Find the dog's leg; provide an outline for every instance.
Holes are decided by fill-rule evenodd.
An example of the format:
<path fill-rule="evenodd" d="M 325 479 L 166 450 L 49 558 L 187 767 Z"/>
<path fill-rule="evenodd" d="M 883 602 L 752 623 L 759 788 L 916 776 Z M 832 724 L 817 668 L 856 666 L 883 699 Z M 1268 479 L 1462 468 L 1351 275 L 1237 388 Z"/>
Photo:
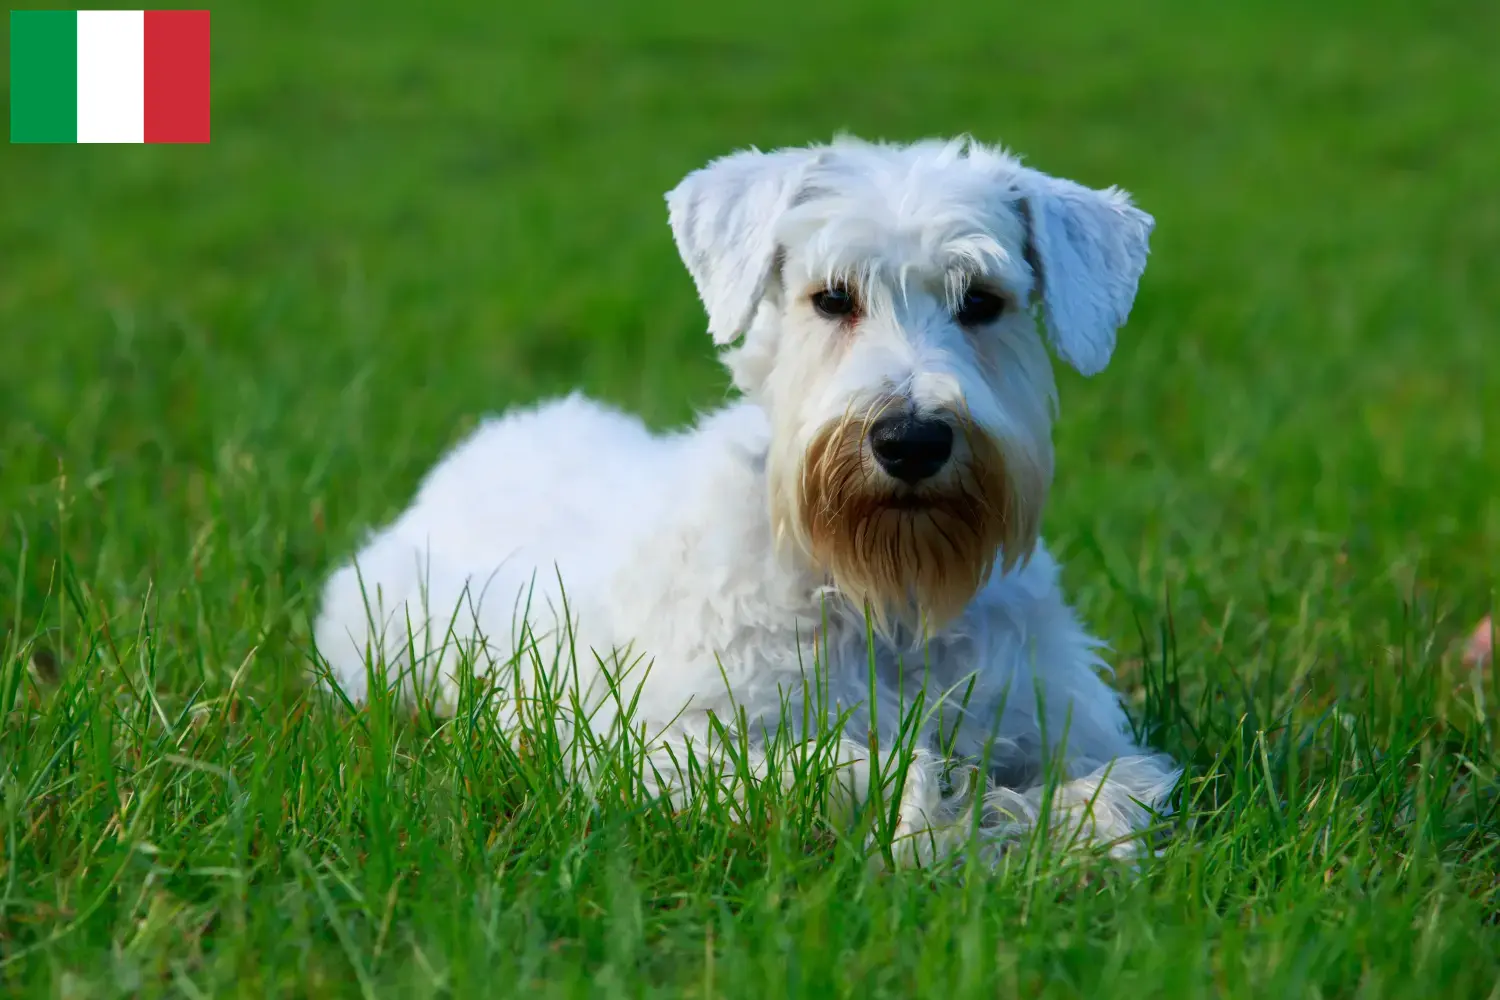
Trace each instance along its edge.
<path fill-rule="evenodd" d="M 872 772 L 873 753 L 865 746 L 848 739 L 839 741 L 837 771 L 828 808 L 830 821 L 848 824 L 858 809 L 879 806 L 884 813 L 895 799 L 894 825 L 889 829 L 891 858 L 897 867 L 927 867 L 958 851 L 971 828 L 972 796 L 961 794 L 945 796 L 942 789 L 943 760 L 927 749 L 916 749 L 903 759 L 898 751 L 882 752 Z M 886 831 L 879 829 L 871 833 L 872 842 Z"/>
<path fill-rule="evenodd" d="M 754 745 L 729 751 L 704 748 L 704 743 L 672 737 L 657 742 L 647 753 L 647 785 L 652 792 L 666 797 L 681 809 L 711 781 L 737 800 L 743 795 L 745 778 L 755 782 L 773 781 L 786 790 L 808 780 L 807 768 L 794 763 L 800 753 L 831 770 L 822 809 L 825 820 L 837 827 L 848 827 L 860 809 L 878 806 L 886 816 L 895 798 L 894 823 L 887 831 L 882 820 L 871 834 L 871 848 L 884 833 L 889 835 L 892 861 L 899 867 L 929 866 L 961 849 L 972 827 L 973 795 L 943 795 L 943 760 L 927 749 L 918 749 L 902 760 L 894 750 L 873 754 L 868 746 L 843 737 L 831 745 L 811 740 L 774 756 Z"/>
<path fill-rule="evenodd" d="M 982 823 L 995 846 L 1003 849 L 1040 831 L 1052 848 L 1067 850 L 1105 848 L 1116 858 L 1137 855 L 1145 832 L 1165 809 L 1181 772 L 1171 760 L 1137 743 L 1118 694 L 1100 675 L 1105 668 L 1098 656 L 1100 644 L 1085 632 L 1060 597 L 1035 609 L 1029 630 L 1033 639 L 1009 665 L 1010 684 L 997 694 L 1000 740 L 994 744 L 993 778 L 1011 787 L 991 787 L 985 796 Z M 1007 654 L 1002 649 L 994 654 L 1003 662 Z"/>

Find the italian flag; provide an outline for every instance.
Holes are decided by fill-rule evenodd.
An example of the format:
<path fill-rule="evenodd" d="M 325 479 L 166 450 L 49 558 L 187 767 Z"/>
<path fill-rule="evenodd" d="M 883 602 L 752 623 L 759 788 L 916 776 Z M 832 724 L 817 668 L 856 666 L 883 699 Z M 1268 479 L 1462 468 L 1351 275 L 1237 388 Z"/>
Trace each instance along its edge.
<path fill-rule="evenodd" d="M 208 11 L 12 11 L 10 17 L 10 137 L 12 143 L 208 143 L 210 136 L 210 15 Z"/>

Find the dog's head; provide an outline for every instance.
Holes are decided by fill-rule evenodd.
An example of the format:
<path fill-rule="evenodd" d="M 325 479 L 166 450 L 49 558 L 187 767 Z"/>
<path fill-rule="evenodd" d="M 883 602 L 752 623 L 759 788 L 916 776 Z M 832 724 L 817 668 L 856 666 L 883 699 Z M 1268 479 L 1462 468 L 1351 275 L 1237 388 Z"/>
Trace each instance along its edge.
<path fill-rule="evenodd" d="M 1039 303 L 1052 345 L 1060 357 L 1087 375 L 1105 367 L 1145 266 L 1153 220 L 1118 190 L 1094 190 L 1029 169 L 1004 153 L 967 140 L 895 146 L 841 139 L 826 147 L 733 154 L 691 174 L 667 196 L 675 239 L 707 310 L 711 335 L 722 347 L 744 339 L 724 357 L 739 388 L 766 408 L 774 427 L 769 471 L 777 531 L 828 572 L 835 586 L 884 623 L 893 616 L 934 626 L 959 614 L 998 563 L 1007 569 L 1032 553 L 1052 472 L 1051 424 L 1056 388 L 1032 308 Z"/>

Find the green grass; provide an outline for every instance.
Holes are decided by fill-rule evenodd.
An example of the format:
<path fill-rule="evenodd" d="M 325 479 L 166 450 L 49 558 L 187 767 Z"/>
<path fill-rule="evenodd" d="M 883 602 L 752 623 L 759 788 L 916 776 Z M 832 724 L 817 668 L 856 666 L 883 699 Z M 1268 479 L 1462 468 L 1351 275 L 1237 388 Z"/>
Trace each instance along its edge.
<path fill-rule="evenodd" d="M 0 985 L 18 995 L 335 994 L 781 996 L 1484 997 L 1500 983 L 1500 787 L 1494 743 L 1500 686 L 1462 671 L 1450 644 L 1493 604 L 1500 521 L 1497 330 L 1500 326 L 1500 75 L 1492 69 L 1500 6 L 1473 2 L 906 4 L 489 3 L 242 2 L 215 7 L 214 142 L 206 147 L 7 147 L 0 151 L 0 897 Z M 679 816 L 625 792 L 586 802 L 533 757 L 509 755 L 477 704 L 451 724 L 381 703 L 354 716 L 305 689 L 315 585 L 368 526 L 402 507 L 423 470 L 483 413 L 577 385 L 668 426 L 725 395 L 697 303 L 670 243 L 661 193 L 712 154 L 821 139 L 840 129 L 896 139 L 967 131 L 1010 144 L 1046 171 L 1130 189 L 1158 219 L 1151 267 L 1112 368 L 1092 381 L 1064 375 L 1058 482 L 1045 526 L 1082 615 L 1112 643 L 1135 719 L 1193 769 L 1174 843 L 1132 879 L 1081 859 L 1031 854 L 995 872 L 878 875 L 794 793 L 756 792 L 741 815 L 713 802 Z"/>

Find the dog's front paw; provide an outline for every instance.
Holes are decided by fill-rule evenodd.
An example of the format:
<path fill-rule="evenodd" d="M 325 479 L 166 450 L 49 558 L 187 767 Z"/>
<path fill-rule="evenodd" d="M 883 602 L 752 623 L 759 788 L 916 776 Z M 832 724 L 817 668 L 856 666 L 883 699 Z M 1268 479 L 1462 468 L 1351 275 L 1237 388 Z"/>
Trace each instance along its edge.
<path fill-rule="evenodd" d="M 953 860 L 966 844 L 973 829 L 973 812 L 981 782 L 977 767 L 966 769 L 951 791 L 944 793 L 940 763 L 929 755 L 920 753 L 909 770 L 901 794 L 900 808 L 889 838 L 889 856 L 897 868 L 929 868 Z M 880 865 L 884 866 L 885 852 L 877 849 L 872 855 Z M 880 847 L 879 831 L 871 835 L 872 847 Z"/>

